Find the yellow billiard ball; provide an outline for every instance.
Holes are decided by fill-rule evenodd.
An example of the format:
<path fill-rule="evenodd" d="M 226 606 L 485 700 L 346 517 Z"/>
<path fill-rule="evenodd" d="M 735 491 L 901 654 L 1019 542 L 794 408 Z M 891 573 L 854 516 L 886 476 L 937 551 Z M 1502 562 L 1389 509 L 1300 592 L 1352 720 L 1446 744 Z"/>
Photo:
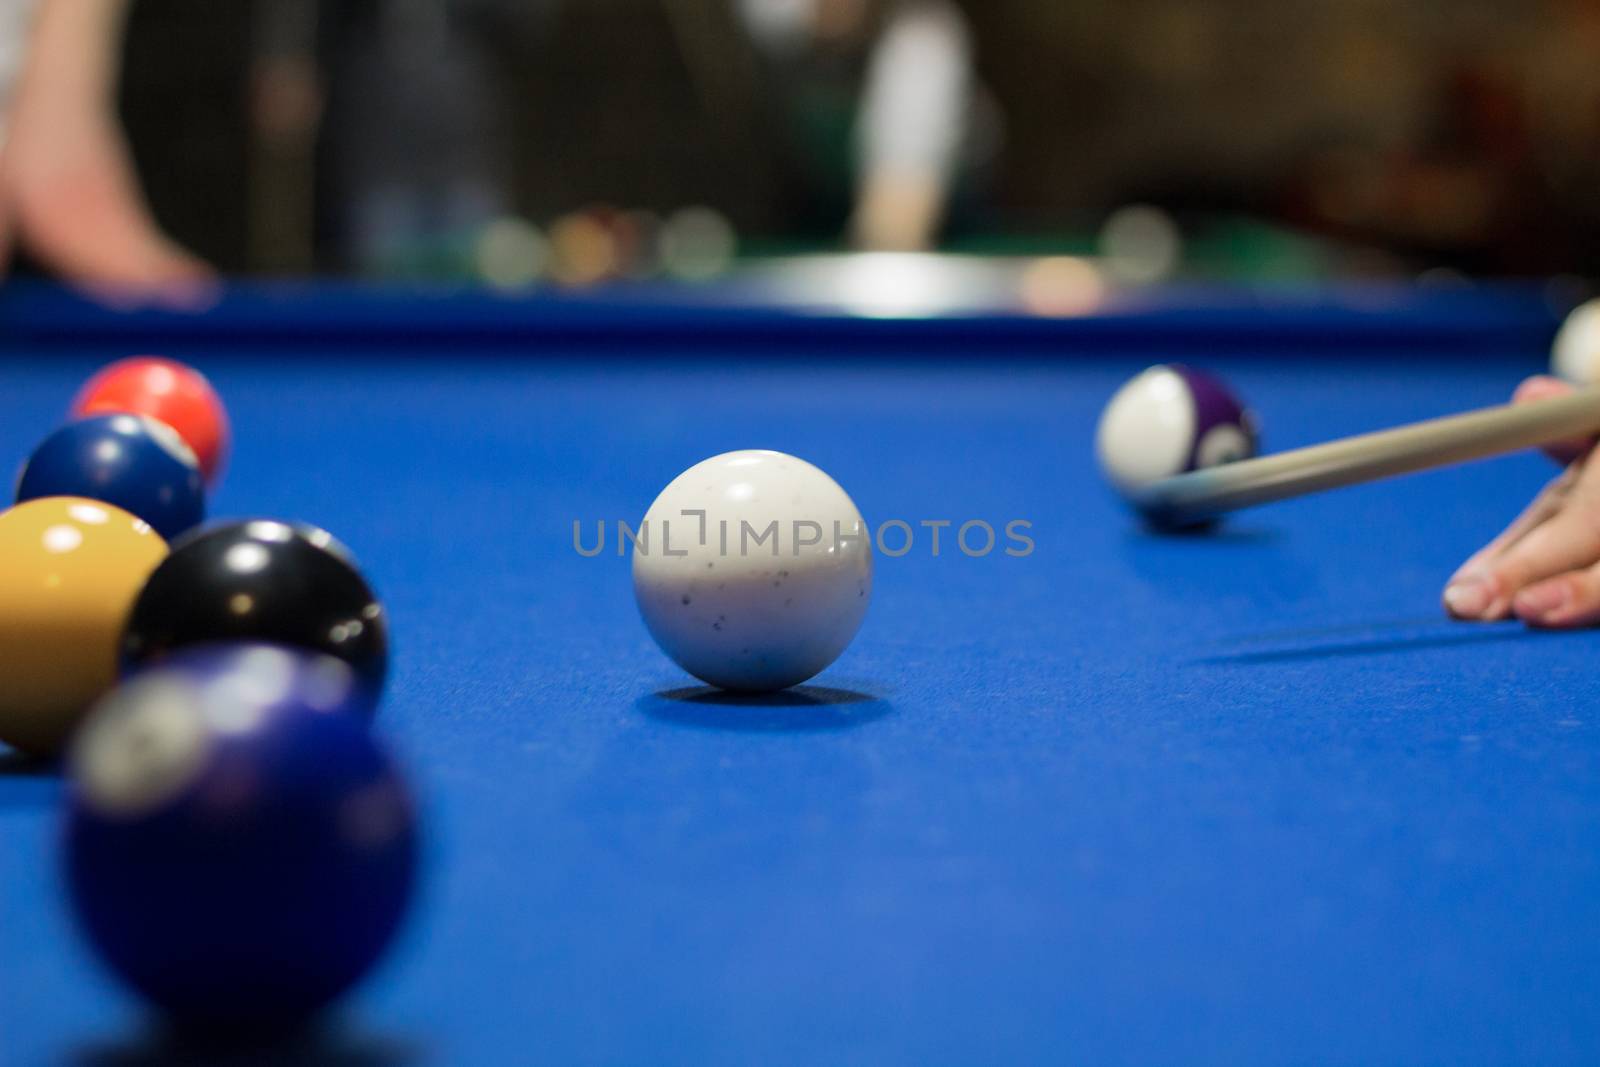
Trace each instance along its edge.
<path fill-rule="evenodd" d="M 47 497 L 20 504 L 0 513 L 0 741 L 30 754 L 51 755 L 60 750 L 91 703 L 115 682 L 120 634 L 132 604 L 150 573 L 168 553 L 166 544 L 144 521 L 112 505 L 76 497 Z"/>

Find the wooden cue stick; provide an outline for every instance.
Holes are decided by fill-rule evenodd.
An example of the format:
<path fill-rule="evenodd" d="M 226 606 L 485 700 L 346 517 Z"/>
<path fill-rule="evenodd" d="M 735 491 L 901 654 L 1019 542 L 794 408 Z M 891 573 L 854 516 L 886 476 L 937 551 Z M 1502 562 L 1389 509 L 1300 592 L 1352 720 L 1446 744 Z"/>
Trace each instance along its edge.
<path fill-rule="evenodd" d="M 1238 509 L 1564 440 L 1600 434 L 1600 387 L 1592 387 L 1564 396 L 1523 404 L 1492 407 L 1191 472 L 1160 480 L 1131 495 L 1132 502 L 1153 521 L 1163 525 L 1190 525 Z"/>

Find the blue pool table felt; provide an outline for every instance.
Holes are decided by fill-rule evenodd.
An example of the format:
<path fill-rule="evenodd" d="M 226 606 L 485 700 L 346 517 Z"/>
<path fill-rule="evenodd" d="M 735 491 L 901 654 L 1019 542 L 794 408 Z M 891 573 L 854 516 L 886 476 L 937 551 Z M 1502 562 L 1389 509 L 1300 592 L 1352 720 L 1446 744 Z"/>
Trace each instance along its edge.
<path fill-rule="evenodd" d="M 1197 537 L 1145 533 L 1101 484 L 1092 459 L 1093 420 L 1116 385 L 1146 364 L 1181 354 L 1226 376 L 1252 402 L 1273 450 L 1501 401 L 1545 356 L 1531 341 L 1450 354 L 1274 345 L 1077 342 L 1046 358 L 992 341 L 928 357 L 872 350 L 594 347 L 580 341 L 361 349 L 331 341 L 177 339 L 168 352 L 200 363 L 229 401 L 238 443 L 213 513 L 301 518 L 330 528 L 355 550 L 392 613 L 395 669 L 378 725 L 412 774 L 426 820 L 426 872 L 414 918 L 392 955 L 316 1041 L 330 1061 L 473 1064 L 1580 1064 L 1600 1060 L 1600 632 L 1558 634 L 1444 621 L 1437 595 L 1454 566 L 1505 522 L 1552 472 L 1539 456 L 1514 456 L 1261 508 Z M 1025 559 L 926 551 L 879 561 L 865 628 L 839 662 L 793 698 L 736 705 L 709 699 L 656 649 L 637 618 L 627 559 L 574 553 L 572 520 L 637 520 L 664 483 L 701 457 L 742 446 L 789 450 L 834 474 L 869 519 L 1030 520 L 1037 550 Z M 0 1063 L 161 1061 L 162 1047 L 135 1003 L 106 977 L 72 929 L 56 866 L 58 778 L 0 755 Z M 0 455 L 19 459 L 57 421 L 78 381 L 130 345 L 108 333 L 7 346 L 0 364 Z"/>

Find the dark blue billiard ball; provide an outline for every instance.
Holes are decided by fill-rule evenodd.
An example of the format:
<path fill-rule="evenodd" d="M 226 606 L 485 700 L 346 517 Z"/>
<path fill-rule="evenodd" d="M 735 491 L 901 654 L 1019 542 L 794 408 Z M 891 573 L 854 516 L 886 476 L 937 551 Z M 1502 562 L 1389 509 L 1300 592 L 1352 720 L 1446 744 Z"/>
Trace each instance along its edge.
<path fill-rule="evenodd" d="M 151 418 L 130 414 L 112 414 L 91 417 L 67 424 L 50 435 L 34 451 L 19 474 L 16 502 L 55 496 L 84 497 L 110 503 L 144 520 L 162 537 L 169 540 L 200 523 L 205 516 L 203 478 L 195 454 L 169 426 Z"/>
<path fill-rule="evenodd" d="M 72 747 L 65 842 L 66 876 L 75 913 L 91 945 L 116 974 L 180 1025 L 209 1028 L 292 1026 L 329 1003 L 370 969 L 394 936 L 410 901 L 417 860 L 415 813 L 407 787 L 366 726 L 370 696 L 347 665 L 332 657 L 269 645 L 218 645 L 184 650 L 127 680 L 98 703 Z"/>

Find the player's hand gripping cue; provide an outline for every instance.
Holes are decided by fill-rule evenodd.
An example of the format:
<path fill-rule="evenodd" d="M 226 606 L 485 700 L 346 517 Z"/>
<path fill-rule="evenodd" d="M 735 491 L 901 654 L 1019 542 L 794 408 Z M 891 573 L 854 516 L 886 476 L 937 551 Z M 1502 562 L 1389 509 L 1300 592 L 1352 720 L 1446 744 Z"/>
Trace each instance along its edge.
<path fill-rule="evenodd" d="M 1547 447 L 1546 452 L 1567 466 L 1505 531 L 1467 560 L 1450 580 L 1442 596 L 1447 611 L 1456 618 L 1485 621 L 1515 616 L 1535 626 L 1572 627 L 1600 622 L 1600 465 L 1591 440 L 1570 440 Z M 1528 379 L 1516 391 L 1514 403 L 1523 403 L 1572 393 L 1573 387 L 1557 379 L 1541 376 Z"/>

